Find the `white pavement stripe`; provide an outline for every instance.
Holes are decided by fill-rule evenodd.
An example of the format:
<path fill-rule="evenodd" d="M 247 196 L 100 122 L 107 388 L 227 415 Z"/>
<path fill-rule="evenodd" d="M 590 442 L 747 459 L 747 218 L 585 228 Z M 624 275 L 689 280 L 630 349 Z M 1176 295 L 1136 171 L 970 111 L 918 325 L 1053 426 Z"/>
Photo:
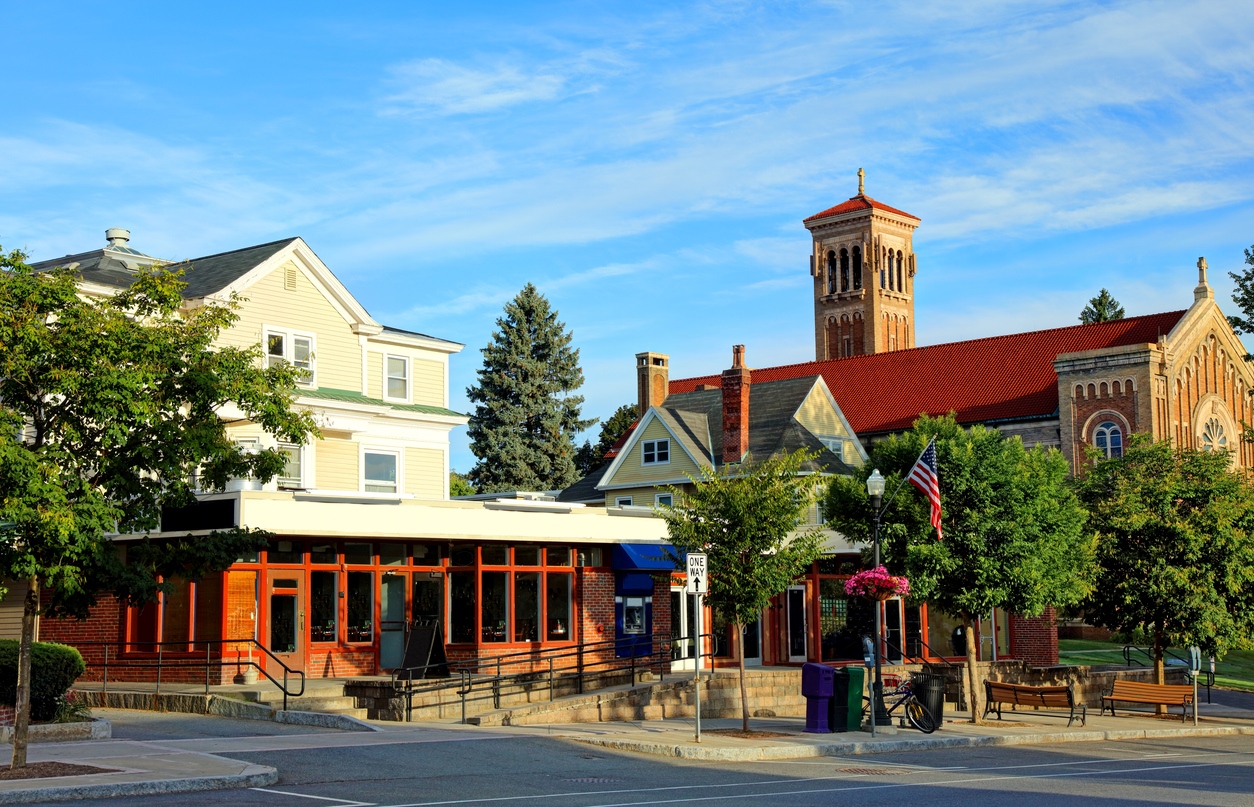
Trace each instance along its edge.
<path fill-rule="evenodd" d="M 336 802 L 347 807 L 374 807 L 374 803 L 357 801 L 320 796 L 291 792 L 259 787 L 254 787 L 250 790 L 268 793 L 318 800 Z"/>
<path fill-rule="evenodd" d="M 551 793 L 405 803 L 385 805 L 379 807 L 436 807 L 442 805 L 481 804 L 520 801 L 542 800 L 588 796 L 609 796 L 673 792 L 689 790 L 724 790 L 730 788 L 755 787 L 812 782 L 853 781 L 874 778 L 863 774 L 850 774 L 846 776 L 822 776 L 740 782 L 593 791 L 555 792 Z M 944 768 L 924 770 L 918 772 L 951 772 L 962 775 L 996 771 L 1023 770 L 1099 764 L 1125 764 L 1138 761 L 1121 758 L 1075 761 L 949 770 Z M 950 783 L 993 781 L 1009 779 L 1028 779 L 1126 772 L 1122 771 L 1079 771 L 1035 774 L 1024 776 L 1004 776 L 963 778 Z M 765 793 L 625 803 L 644 805 L 708 800 L 714 798 L 742 798 L 772 795 L 789 795 L 795 791 L 783 791 L 775 793 Z M 909 783 L 878 785 L 862 787 L 822 789 L 794 792 L 829 792 L 938 784 L 914 781 Z M 1212 765 L 1254 765 L 1254 759 L 1232 762 L 1196 763 L 1185 765 L 1135 768 L 1131 771 L 1197 767 Z M 1253 756 L 1254 752 L 1206 752 L 1180 756 L 1195 757 L 1226 756 Z M 621 807 L 616 805 L 595 805 L 592 807 Z M 867 765 L 864 759 L 860 764 Z"/>

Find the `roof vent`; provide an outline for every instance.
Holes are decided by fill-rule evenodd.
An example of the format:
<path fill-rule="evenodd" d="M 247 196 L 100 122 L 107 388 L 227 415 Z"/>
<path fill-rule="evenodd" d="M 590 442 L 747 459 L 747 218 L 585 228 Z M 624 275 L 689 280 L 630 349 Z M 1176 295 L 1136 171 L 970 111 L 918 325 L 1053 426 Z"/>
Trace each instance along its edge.
<path fill-rule="evenodd" d="M 115 247 L 125 247 L 130 239 L 131 232 L 124 228 L 118 228 L 116 227 L 107 229 L 105 234 L 109 245 Z"/>

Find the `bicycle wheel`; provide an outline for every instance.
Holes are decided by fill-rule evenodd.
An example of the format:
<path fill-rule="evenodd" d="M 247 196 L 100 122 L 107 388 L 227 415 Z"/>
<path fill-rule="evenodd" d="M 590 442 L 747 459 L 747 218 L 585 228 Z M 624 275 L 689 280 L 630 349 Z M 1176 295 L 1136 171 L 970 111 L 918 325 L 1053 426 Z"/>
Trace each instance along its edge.
<path fill-rule="evenodd" d="M 937 727 L 932 715 L 917 698 L 912 697 L 904 704 L 906 717 L 912 726 L 925 734 L 929 734 L 935 731 Z"/>

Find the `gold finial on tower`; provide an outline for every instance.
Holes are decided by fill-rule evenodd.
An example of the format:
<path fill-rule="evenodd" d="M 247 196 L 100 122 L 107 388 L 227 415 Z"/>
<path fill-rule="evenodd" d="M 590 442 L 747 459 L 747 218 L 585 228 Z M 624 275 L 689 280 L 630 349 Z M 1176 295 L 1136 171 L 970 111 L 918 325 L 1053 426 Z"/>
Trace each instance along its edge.
<path fill-rule="evenodd" d="M 858 195 L 865 195 L 864 185 L 865 171 L 860 167 L 857 172 L 858 176 Z"/>

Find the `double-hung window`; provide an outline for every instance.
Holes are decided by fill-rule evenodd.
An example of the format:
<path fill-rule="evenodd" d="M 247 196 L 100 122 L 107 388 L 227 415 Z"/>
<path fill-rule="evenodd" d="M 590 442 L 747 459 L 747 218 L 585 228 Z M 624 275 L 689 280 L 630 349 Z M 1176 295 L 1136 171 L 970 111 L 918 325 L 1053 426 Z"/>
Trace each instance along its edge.
<path fill-rule="evenodd" d="M 386 365 L 385 393 L 384 397 L 389 400 L 408 401 L 409 397 L 409 359 L 398 356 L 387 355 L 385 359 Z"/>
<path fill-rule="evenodd" d="M 392 451 L 366 450 L 363 453 L 363 487 L 365 492 L 394 493 L 399 492 L 399 453 Z"/>
<path fill-rule="evenodd" d="M 303 488 L 302 446 L 292 444 L 280 443 L 278 449 L 285 459 L 285 465 L 283 470 L 277 478 L 277 484 L 280 489 L 298 489 Z"/>
<path fill-rule="evenodd" d="M 651 440 L 642 442 L 642 463 L 646 465 L 653 464 L 661 464 L 669 462 L 669 439 L 663 439 L 661 440 Z"/>
<path fill-rule="evenodd" d="M 302 334 L 273 329 L 266 329 L 265 339 L 266 361 L 267 368 L 287 363 L 304 371 L 298 383 L 304 386 L 314 386 L 316 377 L 314 336 L 307 334 Z"/>

